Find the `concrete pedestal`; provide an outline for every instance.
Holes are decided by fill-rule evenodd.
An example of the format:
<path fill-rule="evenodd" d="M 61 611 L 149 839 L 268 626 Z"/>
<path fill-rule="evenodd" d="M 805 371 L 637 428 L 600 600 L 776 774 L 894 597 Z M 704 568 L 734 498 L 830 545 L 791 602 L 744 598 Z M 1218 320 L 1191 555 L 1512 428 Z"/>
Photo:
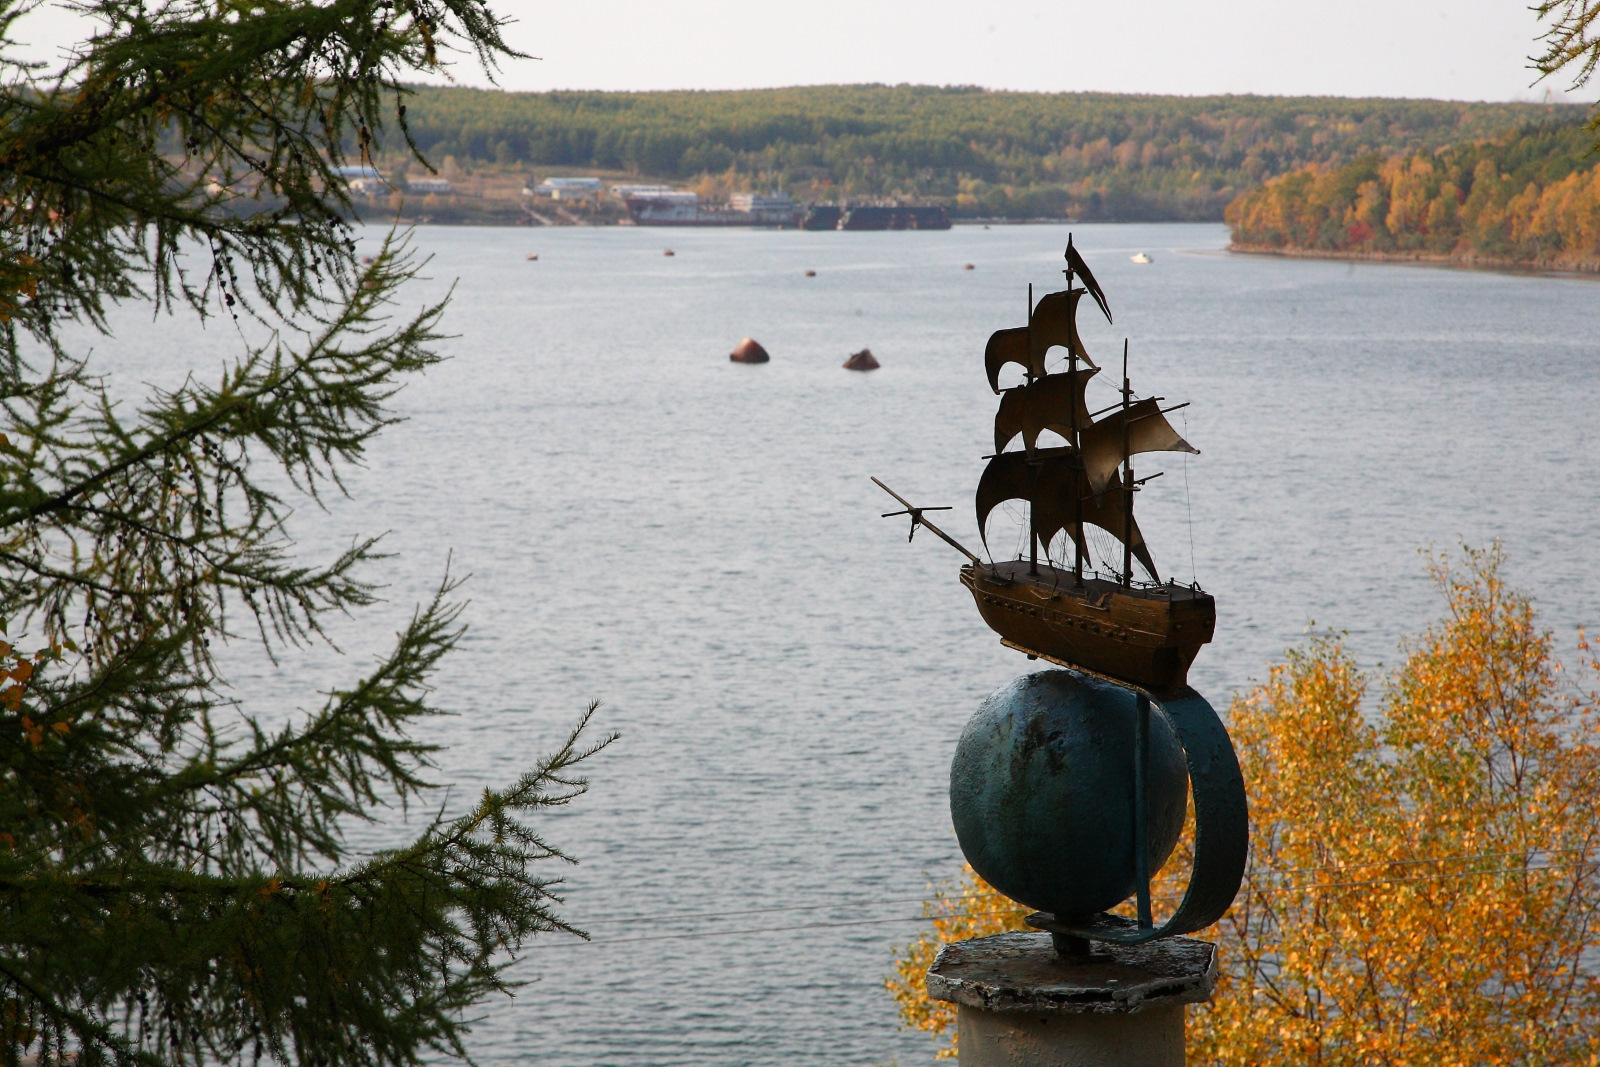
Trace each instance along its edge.
<path fill-rule="evenodd" d="M 1087 955 L 1060 957 L 1048 932 L 1028 930 L 946 945 L 926 976 L 929 996 L 958 1005 L 958 1043 L 962 1067 L 1184 1067 L 1184 1006 L 1209 1001 L 1216 982 L 1215 946 L 1182 936 L 1129 947 L 1093 943 Z"/>

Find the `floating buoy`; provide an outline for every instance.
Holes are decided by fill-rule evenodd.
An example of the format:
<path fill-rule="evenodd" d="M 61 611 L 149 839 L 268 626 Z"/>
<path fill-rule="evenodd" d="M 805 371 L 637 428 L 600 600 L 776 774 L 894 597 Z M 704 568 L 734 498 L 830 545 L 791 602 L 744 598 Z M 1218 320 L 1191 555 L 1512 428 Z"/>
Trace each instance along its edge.
<path fill-rule="evenodd" d="M 815 277 L 817 272 L 812 269 L 808 269 L 804 271 L 804 277 Z"/>
<path fill-rule="evenodd" d="M 859 371 L 868 371 L 877 369 L 881 366 L 869 350 L 865 348 L 860 351 L 852 354 L 842 365 L 844 369 Z"/>
<path fill-rule="evenodd" d="M 663 255 L 667 257 L 671 257 L 675 256 L 675 251 L 669 248 L 664 250 Z"/>
<path fill-rule="evenodd" d="M 1139 252 L 1130 257 L 1131 262 L 1138 264 L 1148 264 L 1154 261 L 1147 253 Z"/>
<path fill-rule="evenodd" d="M 363 256 L 361 259 L 361 264 L 368 265 L 375 263 L 374 257 L 368 256 Z"/>
<path fill-rule="evenodd" d="M 539 259 L 539 255 L 536 253 L 530 253 L 525 257 L 527 261 L 536 261 Z"/>
<path fill-rule="evenodd" d="M 971 262 L 963 264 L 963 270 L 970 271 L 975 270 L 975 265 Z"/>
<path fill-rule="evenodd" d="M 766 350 L 757 342 L 749 337 L 745 337 L 735 347 L 729 356 L 730 361 L 751 364 L 768 362 L 770 357 Z"/>

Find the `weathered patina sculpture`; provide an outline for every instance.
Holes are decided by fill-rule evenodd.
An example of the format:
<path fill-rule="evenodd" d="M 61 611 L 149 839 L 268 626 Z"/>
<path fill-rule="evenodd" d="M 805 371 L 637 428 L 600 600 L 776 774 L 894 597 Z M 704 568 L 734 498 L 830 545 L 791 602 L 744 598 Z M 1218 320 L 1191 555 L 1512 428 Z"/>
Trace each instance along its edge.
<path fill-rule="evenodd" d="M 1247 808 L 1237 759 L 1222 723 L 1207 701 L 1187 685 L 1187 669 L 1214 631 L 1215 601 L 1197 585 L 1162 580 L 1133 516 L 1133 495 L 1155 476 L 1134 478 L 1132 456 L 1153 451 L 1197 452 L 1167 422 L 1159 397 L 1136 398 L 1130 384 L 1125 343 L 1120 403 L 1092 413 L 1085 400 L 1085 385 L 1097 371 L 1079 334 L 1075 310 L 1085 294 L 1111 319 L 1105 295 L 1068 237 L 1066 289 L 1029 302 L 1028 326 L 995 332 L 984 356 L 990 386 L 999 394 L 999 373 L 1008 362 L 1021 365 L 1027 381 L 1003 392 L 995 427 L 995 451 L 978 482 L 976 518 L 986 547 L 985 523 L 1000 501 L 1019 498 L 1029 504 L 1026 557 L 986 562 L 926 519 L 925 511 L 875 480 L 902 505 L 912 529 L 926 528 L 969 558 L 959 577 L 972 592 L 981 614 L 1008 647 L 1068 668 L 1025 676 L 989 697 L 967 725 L 951 767 L 951 812 L 962 850 L 977 873 L 1005 895 L 1039 910 L 1028 922 L 1053 934 L 1058 951 L 1082 954 L 1090 940 L 1132 945 L 1201 929 L 1224 915 L 1241 883 L 1248 841 Z M 1151 912 L 1149 881 L 1174 849 L 1184 821 L 1187 782 L 1194 800 L 1195 832 L 1191 881 L 1177 909 L 1158 926 Z M 1104 530 L 1121 542 L 1121 562 L 1105 561 L 1109 574 L 1086 572 L 1088 526 Z M 1129 897 L 1137 898 L 1136 919 L 1109 914 Z M 1046 368 L 1046 356 L 1057 345 L 1066 351 L 1065 367 Z M 1051 558 L 1058 534 L 1071 561 Z M 1065 444 L 1040 448 L 1046 430 Z M 1136 560 L 1149 580 L 1134 579 Z"/>

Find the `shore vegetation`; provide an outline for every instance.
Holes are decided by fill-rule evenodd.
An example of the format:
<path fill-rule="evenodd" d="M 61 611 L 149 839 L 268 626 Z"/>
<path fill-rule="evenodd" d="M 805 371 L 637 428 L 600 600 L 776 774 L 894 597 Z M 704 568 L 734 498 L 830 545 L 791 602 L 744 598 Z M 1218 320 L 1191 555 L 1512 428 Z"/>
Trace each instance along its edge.
<path fill-rule="evenodd" d="M 1564 668 L 1528 597 L 1507 586 L 1498 548 L 1430 560 L 1445 611 L 1428 631 L 1406 641 L 1399 670 L 1380 676 L 1361 669 L 1334 634 L 1292 650 L 1262 683 L 1234 699 L 1227 719 L 1249 790 L 1252 846 L 1243 885 L 1229 914 L 1200 936 L 1219 943 L 1220 978 L 1213 1002 L 1190 1011 L 1188 1039 L 1191 1062 L 1260 1067 L 1389 1063 L 1590 1063 L 1600 1054 L 1600 812 L 1600 658 L 1580 634 L 1575 656 Z M 1023 926 L 1024 912 L 969 872 L 960 883 L 940 888 L 927 906 L 931 928 L 899 953 L 889 986 L 908 1025 L 953 1037 L 954 1008 L 928 999 L 920 980 L 941 943 Z M 1175 907 L 1186 878 L 1183 845 L 1152 886 L 1159 905 Z"/>
<path fill-rule="evenodd" d="M 436 789 L 435 752 L 419 732 L 451 703 L 431 682 L 462 636 L 462 605 L 440 549 L 438 593 L 395 619 L 394 641 L 360 668 L 334 655 L 329 622 L 378 605 L 383 550 L 371 537 L 322 557 L 294 543 L 293 512 L 339 494 L 376 435 L 395 425 L 394 394 L 441 358 L 443 303 L 415 307 L 400 291 L 418 267 L 401 239 L 358 261 L 340 166 L 361 163 L 404 135 L 406 78 L 453 50 L 488 66 L 509 55 L 497 17 L 479 0 L 355 0 L 260 5 L 208 0 L 90 0 L 78 6 L 97 28 L 55 68 L 7 59 L 28 0 L 0 0 L 0 1061 L 128 1067 L 261 1064 L 369 1067 L 471 1060 L 466 1035 L 478 1004 L 518 983 L 507 970 L 532 936 L 579 933 L 560 913 L 556 872 L 565 857 L 535 823 L 585 790 L 577 764 L 598 746 L 574 732 L 508 786 L 447 806 Z M 160 364 L 122 342 L 118 329 L 137 317 L 207 325 L 202 349 L 166 351 Z M 421 819 L 383 851 L 353 850 L 345 831 L 408 809 Z M 278 697 L 230 684 L 221 650 L 235 669 L 254 653 Z M 344 668 L 321 685 L 294 670 L 307 648 Z"/>
<path fill-rule="evenodd" d="M 1235 249 L 1354 257 L 1449 260 L 1457 262 L 1600 271 L 1600 158 L 1593 153 L 1593 133 L 1582 127 L 1537 125 L 1497 139 L 1382 158 L 1374 153 L 1341 166 L 1311 165 L 1273 179 L 1245 194 L 1228 207 L 1226 216 Z"/>
<path fill-rule="evenodd" d="M 737 91 L 516 93 L 451 87 L 416 88 L 409 117 L 411 135 L 429 156 L 468 170 L 516 170 L 533 174 L 605 173 L 669 181 L 711 193 L 784 189 L 805 200 L 880 197 L 938 200 L 959 217 L 1107 220 L 1220 220 L 1227 203 L 1263 180 L 1311 164 L 1337 167 L 1366 155 L 1430 150 L 1495 134 L 1540 119 L 1579 125 L 1586 112 L 1570 105 L 1496 104 L 1420 100 L 997 92 L 973 87 L 844 85 Z"/>
<path fill-rule="evenodd" d="M 1600 112 L 1590 108 L 1581 124 L 1543 120 L 1489 137 L 1476 137 L 1443 147 L 1378 151 L 1344 162 L 1312 160 L 1243 193 L 1226 210 L 1236 250 L 1345 258 L 1444 260 L 1462 264 L 1600 272 Z M 1531 9 L 1544 24 L 1541 50 L 1530 62 L 1543 78 L 1568 77 L 1570 91 L 1584 88 L 1600 63 L 1600 3 L 1595 0 L 1543 0 Z"/>

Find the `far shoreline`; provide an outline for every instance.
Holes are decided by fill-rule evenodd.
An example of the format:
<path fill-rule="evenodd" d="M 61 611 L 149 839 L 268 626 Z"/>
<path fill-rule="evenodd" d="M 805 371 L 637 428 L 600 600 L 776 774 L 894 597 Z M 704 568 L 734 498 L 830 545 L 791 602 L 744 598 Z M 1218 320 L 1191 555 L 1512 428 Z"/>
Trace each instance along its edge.
<path fill-rule="evenodd" d="M 1589 265 L 1577 265 L 1548 261 L 1531 261 L 1497 257 L 1467 256 L 1420 252 L 1389 252 L 1294 249 L 1230 242 L 1223 251 L 1234 254 L 1298 259 L 1380 263 L 1518 274 L 1546 277 L 1563 277 L 1590 280 L 1600 279 L 1600 263 Z"/>

